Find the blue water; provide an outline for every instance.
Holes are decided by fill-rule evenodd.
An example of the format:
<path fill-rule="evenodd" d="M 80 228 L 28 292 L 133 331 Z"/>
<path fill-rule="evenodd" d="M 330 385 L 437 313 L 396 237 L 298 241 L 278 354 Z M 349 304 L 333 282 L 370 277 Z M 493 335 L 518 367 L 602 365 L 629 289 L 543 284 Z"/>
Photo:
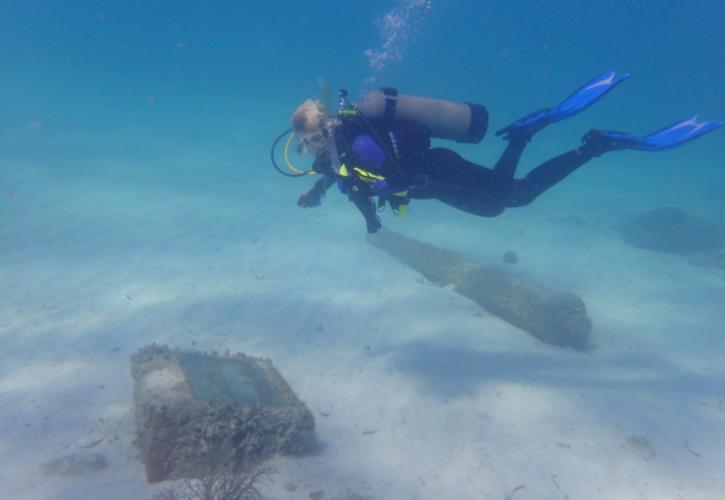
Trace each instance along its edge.
<path fill-rule="evenodd" d="M 491 331 L 505 331 L 481 340 L 470 323 L 449 327 L 446 318 L 473 316 L 474 306 L 458 303 L 450 291 L 421 287 L 418 276 L 364 244 L 364 226 L 354 207 L 333 190 L 319 209 L 300 210 L 295 201 L 313 179 L 285 179 L 272 170 L 268 151 L 274 137 L 288 127 L 291 111 L 307 97 L 322 97 L 317 77 L 356 96 L 385 84 L 410 94 L 486 104 L 492 117 L 489 134 L 480 145 L 445 144 L 474 161 L 492 166 L 505 144 L 492 132 L 529 112 L 558 103 L 581 84 L 609 68 L 632 77 L 586 112 L 542 131 L 524 153 L 520 173 L 575 145 L 590 127 L 646 133 L 689 116 L 725 121 L 725 3 L 719 1 L 592 0 L 512 1 L 413 0 L 352 2 L 26 1 L 7 0 L 0 7 L 0 407 L 2 425 L 10 435 L 0 446 L 4 482 L 16 498 L 92 498 L 110 483 L 118 499 L 153 495 L 133 451 L 132 386 L 127 356 L 151 341 L 187 348 L 242 350 L 274 359 L 290 384 L 318 415 L 331 406 L 318 375 L 343 368 L 327 359 L 370 370 L 372 380 L 398 379 L 403 389 L 374 385 L 365 408 L 387 407 L 398 389 L 413 400 L 458 401 L 467 415 L 486 399 L 479 391 L 491 381 L 527 386 L 543 378 L 547 388 L 571 390 L 554 372 L 558 366 L 577 380 L 588 367 L 577 357 L 545 351 L 526 336 L 506 344 L 506 325 L 487 323 Z M 600 349 L 596 383 L 583 382 L 573 390 L 592 391 L 591 423 L 615 418 L 628 450 L 651 423 L 660 458 L 674 456 L 683 434 L 661 430 L 699 428 L 702 469 L 680 459 L 637 462 L 637 476 L 654 483 L 681 467 L 678 477 L 655 491 L 638 484 L 607 453 L 588 455 L 592 468 L 575 469 L 571 498 L 677 498 L 677 480 L 688 498 L 721 498 L 725 443 L 705 438 L 722 424 L 722 402 L 715 388 L 724 379 L 716 353 L 721 352 L 725 271 L 694 267 L 679 257 L 636 251 L 620 243 L 615 227 L 628 217 L 657 206 L 675 206 L 722 225 L 725 212 L 725 130 L 719 130 L 680 148 L 662 153 L 619 152 L 594 160 L 531 205 L 485 221 L 432 202 L 414 202 L 408 222 L 384 214 L 385 225 L 481 259 L 499 262 L 502 251 L 514 247 L 523 256 L 518 271 L 529 277 L 585 296 Z M 337 474 L 355 490 L 368 484 L 371 498 L 443 498 L 461 479 L 443 472 L 439 490 L 413 473 L 389 477 L 370 446 L 351 460 L 334 436 L 355 427 L 356 405 L 338 403 L 345 420 L 317 419 L 330 453 L 303 463 L 312 483 Z M 502 498 L 520 483 L 529 483 L 515 498 L 562 498 L 549 476 L 512 452 L 512 446 L 529 446 L 533 439 L 491 417 L 493 448 L 484 453 L 500 481 L 455 490 L 459 498 Z M 103 472 L 68 479 L 38 475 L 38 466 L 74 448 L 99 418 L 116 426 L 99 448 L 113 463 Z M 483 438 L 465 422 L 450 430 L 443 415 L 409 431 L 430 433 L 430 449 L 424 435 L 410 454 L 436 455 L 434 441 L 458 443 L 461 452 L 418 465 L 426 478 L 456 456 L 463 474 L 476 475 L 467 442 Z M 613 366 L 662 381 L 637 385 L 641 400 L 629 401 L 608 371 Z M 302 498 L 316 486 L 294 477 L 295 463 L 283 462 L 280 476 L 301 484 L 294 494 L 279 485 L 268 492 L 271 498 Z M 511 354 L 500 373 L 475 367 L 491 361 L 491 344 Z M 639 419 L 651 388 L 665 412 Z M 411 459 L 392 444 L 385 447 L 395 468 Z M 424 390 L 441 379 L 460 386 L 443 395 Z M 430 375 L 454 364 L 463 358 L 461 378 Z M 360 382 L 350 373 L 339 375 L 337 388 Z M 392 417 L 375 428 L 406 420 L 392 409 Z M 567 417 L 553 412 L 549 417 L 564 429 Z M 424 340 L 400 331 L 411 323 Z M 369 483 L 354 478 L 354 469 L 364 470 Z M 373 357 L 364 349 L 369 344 L 381 349 Z M 592 480 L 599 488 L 583 495 Z"/>

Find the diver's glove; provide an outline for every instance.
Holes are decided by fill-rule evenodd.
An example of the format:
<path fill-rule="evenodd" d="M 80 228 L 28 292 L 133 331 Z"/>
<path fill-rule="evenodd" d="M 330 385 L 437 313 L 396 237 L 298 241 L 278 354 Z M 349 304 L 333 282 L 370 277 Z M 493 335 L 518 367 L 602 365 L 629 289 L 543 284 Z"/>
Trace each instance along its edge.
<path fill-rule="evenodd" d="M 376 212 L 376 207 L 370 198 L 366 196 L 366 194 L 360 191 L 361 190 L 354 185 L 350 195 L 350 198 L 364 217 L 366 223 L 367 231 L 370 235 L 376 232 L 381 228 L 381 222 Z"/>
<path fill-rule="evenodd" d="M 326 192 L 336 181 L 336 176 L 325 174 L 322 178 L 315 182 L 314 186 L 307 192 L 299 196 L 297 203 L 301 208 L 309 208 L 319 206 L 323 197 L 324 197 Z"/>
<path fill-rule="evenodd" d="M 315 195 L 310 192 L 308 192 L 300 195 L 297 202 L 297 206 L 304 208 L 309 208 L 321 205 L 321 201 L 320 197 Z"/>
<path fill-rule="evenodd" d="M 371 217 L 366 217 L 366 222 L 367 230 L 368 234 L 372 234 L 378 231 L 382 226 L 380 219 L 376 214 Z"/>

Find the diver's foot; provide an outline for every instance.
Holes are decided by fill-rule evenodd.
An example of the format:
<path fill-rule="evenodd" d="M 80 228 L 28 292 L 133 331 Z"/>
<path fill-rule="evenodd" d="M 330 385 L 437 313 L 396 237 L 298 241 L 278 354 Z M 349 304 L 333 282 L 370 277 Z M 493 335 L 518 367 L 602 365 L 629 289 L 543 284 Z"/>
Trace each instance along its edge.
<path fill-rule="evenodd" d="M 583 146 L 579 148 L 580 151 L 591 156 L 599 156 L 607 152 L 613 151 L 626 148 L 626 144 L 622 144 L 617 138 L 612 136 L 606 131 L 596 129 L 592 129 L 582 137 Z"/>
<path fill-rule="evenodd" d="M 628 77 L 628 75 L 617 76 L 613 71 L 607 71 L 594 78 L 582 86 L 558 105 L 552 108 L 548 108 L 529 114 L 497 132 L 496 136 L 503 136 L 505 140 L 530 140 L 535 133 L 549 124 L 563 120 L 577 114 L 590 106 L 600 99 Z"/>
<path fill-rule="evenodd" d="M 550 117 L 552 112 L 551 108 L 546 108 L 532 113 L 516 121 L 504 128 L 496 132 L 496 136 L 502 136 L 503 139 L 509 142 L 529 142 L 535 133 L 547 126 L 551 121 Z"/>
<path fill-rule="evenodd" d="M 667 127 L 643 136 L 637 136 L 624 132 L 593 129 L 582 138 L 584 145 L 579 149 L 594 156 L 598 156 L 606 152 L 621 149 L 631 149 L 647 151 L 661 151 L 679 146 L 698 138 L 720 127 L 721 123 L 714 121 L 699 121 L 695 115 L 687 119 L 679 121 Z"/>

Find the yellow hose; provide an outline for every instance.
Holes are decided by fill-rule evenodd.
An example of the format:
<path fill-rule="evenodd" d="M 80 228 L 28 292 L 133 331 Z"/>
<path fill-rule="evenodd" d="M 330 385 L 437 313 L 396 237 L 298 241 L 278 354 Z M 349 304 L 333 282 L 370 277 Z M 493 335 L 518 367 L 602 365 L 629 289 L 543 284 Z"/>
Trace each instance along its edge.
<path fill-rule="evenodd" d="M 285 162 L 288 168 L 295 173 L 300 174 L 315 175 L 318 173 L 313 170 L 305 171 L 298 168 L 290 161 L 289 156 L 289 149 L 290 145 L 295 137 L 295 133 L 291 133 L 290 136 L 285 145 L 284 152 L 284 156 Z"/>

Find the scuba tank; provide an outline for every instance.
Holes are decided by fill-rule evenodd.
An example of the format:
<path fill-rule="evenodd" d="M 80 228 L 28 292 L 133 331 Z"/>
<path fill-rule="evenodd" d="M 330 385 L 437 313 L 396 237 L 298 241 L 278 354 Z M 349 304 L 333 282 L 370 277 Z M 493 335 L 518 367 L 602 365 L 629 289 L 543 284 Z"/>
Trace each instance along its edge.
<path fill-rule="evenodd" d="M 387 120 L 411 120 L 424 124 L 428 129 L 431 137 L 452 140 L 465 143 L 479 143 L 486 134 L 488 123 L 488 112 L 484 106 L 472 103 L 459 103 L 403 94 L 399 94 L 396 89 L 385 87 L 377 91 L 370 92 L 355 104 L 355 108 L 370 118 L 383 118 Z"/>
<path fill-rule="evenodd" d="M 340 166 L 339 153 L 334 132 L 335 127 L 345 117 L 359 116 L 364 121 L 365 117 L 381 118 L 387 121 L 400 120 L 410 120 L 423 124 L 428 130 L 430 137 L 475 144 L 481 141 L 487 132 L 488 122 L 488 112 L 484 106 L 472 103 L 460 103 L 400 94 L 394 89 L 385 87 L 380 90 L 370 92 L 357 102 L 351 104 L 346 90 L 340 89 L 337 116 L 327 116 L 326 129 L 330 132 L 325 136 L 328 143 L 332 165 Z M 293 177 L 317 174 L 314 169 L 301 169 L 294 166 L 287 154 L 295 137 L 292 129 L 287 129 L 274 140 L 271 148 L 270 155 L 273 166 L 282 175 Z M 278 144 L 287 136 L 283 151 L 285 162 L 291 172 L 284 171 L 275 161 L 275 151 Z M 319 80 L 328 108 L 331 100 L 326 83 L 321 77 Z M 379 137 L 372 137 L 382 146 L 386 142 Z M 372 151 L 372 156 L 376 158 L 380 156 L 381 151 Z M 359 146 L 369 150 L 373 146 L 361 144 Z M 394 150 L 391 158 L 395 157 Z"/>

